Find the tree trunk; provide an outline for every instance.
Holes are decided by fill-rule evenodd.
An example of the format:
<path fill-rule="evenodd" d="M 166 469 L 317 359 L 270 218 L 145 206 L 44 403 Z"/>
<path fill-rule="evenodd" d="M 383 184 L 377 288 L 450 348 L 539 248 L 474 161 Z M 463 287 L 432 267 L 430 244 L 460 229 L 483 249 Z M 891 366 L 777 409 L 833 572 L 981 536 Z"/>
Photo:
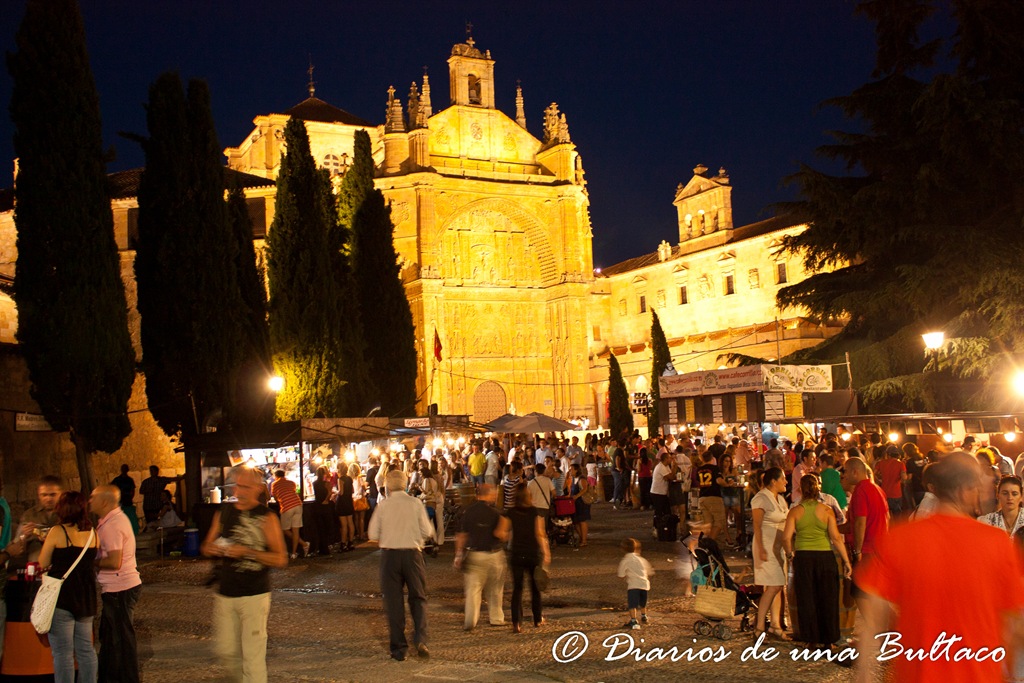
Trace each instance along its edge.
<path fill-rule="evenodd" d="M 80 489 L 85 496 L 90 496 L 95 484 L 91 459 L 92 453 L 86 449 L 81 439 L 77 437 L 73 437 L 72 439 L 75 446 L 78 469 L 80 480 Z"/>

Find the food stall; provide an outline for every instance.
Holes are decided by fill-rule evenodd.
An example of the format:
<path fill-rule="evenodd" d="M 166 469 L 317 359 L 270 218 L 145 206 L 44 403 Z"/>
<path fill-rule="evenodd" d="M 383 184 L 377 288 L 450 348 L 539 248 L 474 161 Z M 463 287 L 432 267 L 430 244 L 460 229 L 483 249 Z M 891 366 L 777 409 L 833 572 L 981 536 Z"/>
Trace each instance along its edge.
<path fill-rule="evenodd" d="M 376 440 L 386 440 L 390 432 L 390 420 L 385 417 L 367 418 L 316 418 L 271 424 L 247 431 L 235 432 L 218 431 L 200 435 L 190 440 L 185 447 L 186 463 L 196 467 L 197 471 L 199 502 L 192 505 L 189 511 L 193 524 L 199 531 L 199 539 L 204 537 L 220 504 L 231 499 L 234 494 L 234 484 L 229 475 L 231 468 L 242 465 L 257 469 L 270 479 L 275 469 L 284 469 L 287 478 L 295 482 L 304 503 L 304 526 L 308 523 L 307 517 L 313 494 L 307 474 L 322 463 L 343 459 L 347 451 L 353 453 L 351 445 Z"/>

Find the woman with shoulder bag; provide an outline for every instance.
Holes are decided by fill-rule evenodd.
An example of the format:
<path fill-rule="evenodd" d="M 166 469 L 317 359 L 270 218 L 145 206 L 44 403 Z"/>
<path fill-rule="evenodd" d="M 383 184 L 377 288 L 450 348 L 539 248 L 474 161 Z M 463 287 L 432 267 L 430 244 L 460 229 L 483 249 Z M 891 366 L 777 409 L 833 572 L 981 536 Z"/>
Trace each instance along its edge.
<path fill-rule="evenodd" d="M 79 683 L 97 683 L 97 655 L 93 645 L 93 622 L 97 612 L 97 590 L 94 567 L 98 544 L 87 510 L 87 500 L 81 492 L 69 491 L 62 494 L 55 509 L 58 522 L 48 533 L 39 557 L 40 566 L 47 568 L 49 577 L 60 578 L 66 576 L 58 596 L 48 636 L 54 662 L 54 683 L 75 683 L 75 662 L 77 658 Z M 71 573 L 67 571 L 78 561 Z"/>

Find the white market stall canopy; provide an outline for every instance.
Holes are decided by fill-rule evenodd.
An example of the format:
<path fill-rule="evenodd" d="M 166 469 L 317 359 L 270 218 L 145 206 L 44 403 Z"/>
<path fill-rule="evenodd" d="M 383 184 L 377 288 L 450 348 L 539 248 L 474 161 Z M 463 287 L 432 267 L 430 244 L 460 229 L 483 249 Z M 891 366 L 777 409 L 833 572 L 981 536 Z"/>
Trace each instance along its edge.
<path fill-rule="evenodd" d="M 659 379 L 661 399 L 669 398 L 759 391 L 775 393 L 827 393 L 833 391 L 832 368 L 828 365 L 753 365 L 726 369 L 702 371 L 670 376 L 664 376 Z"/>

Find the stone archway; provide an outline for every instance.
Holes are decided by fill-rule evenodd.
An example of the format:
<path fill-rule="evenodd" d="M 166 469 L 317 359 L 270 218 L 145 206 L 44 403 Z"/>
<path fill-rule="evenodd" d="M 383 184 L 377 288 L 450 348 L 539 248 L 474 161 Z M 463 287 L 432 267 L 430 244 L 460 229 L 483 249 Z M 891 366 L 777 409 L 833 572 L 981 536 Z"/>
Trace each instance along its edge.
<path fill-rule="evenodd" d="M 507 412 L 507 399 L 505 391 L 496 381 L 485 381 L 475 389 L 473 401 L 473 421 L 479 423 L 485 423 L 503 415 Z"/>

